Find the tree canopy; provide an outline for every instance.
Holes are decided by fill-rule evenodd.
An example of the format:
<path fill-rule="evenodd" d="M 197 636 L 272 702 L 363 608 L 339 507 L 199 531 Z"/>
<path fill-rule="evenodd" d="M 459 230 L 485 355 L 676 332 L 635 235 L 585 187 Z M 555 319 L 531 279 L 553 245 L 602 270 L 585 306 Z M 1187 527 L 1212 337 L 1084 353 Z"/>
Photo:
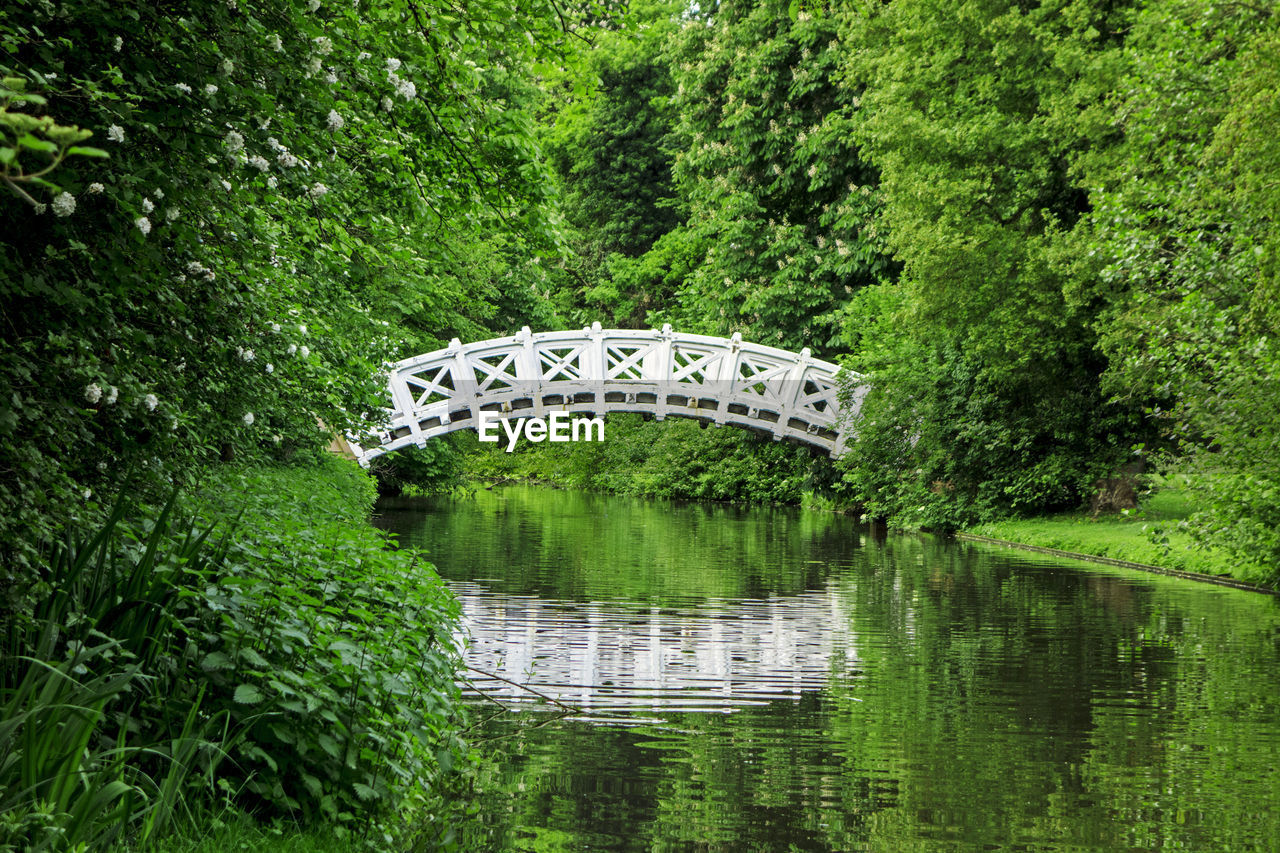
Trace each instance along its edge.
<path fill-rule="evenodd" d="M 900 523 L 943 526 L 1080 505 L 1103 479 L 1144 464 L 1194 473 L 1204 492 L 1198 529 L 1257 565 L 1276 566 L 1277 318 L 1277 23 L 1269 6 L 1098 0 L 892 0 L 886 3 L 686 3 L 651 0 L 624 6 L 477 2 L 460 7 L 414 0 L 204 0 L 169 9 L 142 2 L 48 2 L 7 5 L 0 38 L 3 73 L 4 344 L 0 351 L 0 515 L 19 564 L 37 541 L 85 515 L 126 476 L 151 487 L 224 455 L 281 454 L 375 425 L 385 362 L 449 340 L 593 321 L 731 334 L 846 361 L 871 387 L 835 490 L 840 499 Z M 690 438 L 694 456 L 729 452 Z"/>

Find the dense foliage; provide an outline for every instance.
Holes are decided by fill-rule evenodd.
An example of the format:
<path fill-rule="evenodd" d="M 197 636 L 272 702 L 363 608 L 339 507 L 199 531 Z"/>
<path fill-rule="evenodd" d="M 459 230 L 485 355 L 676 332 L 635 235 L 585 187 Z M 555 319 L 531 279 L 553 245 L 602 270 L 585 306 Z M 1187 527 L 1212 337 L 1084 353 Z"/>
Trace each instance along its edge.
<path fill-rule="evenodd" d="M 127 833 L 140 842 L 156 838 L 174 821 L 181 827 L 222 797 L 261 817 L 286 817 L 315 824 L 317 818 L 367 839 L 380 850 L 395 836 L 447 842 L 450 781 L 461 764 L 455 645 L 450 631 L 458 606 L 420 554 L 387 548 L 386 538 L 365 523 L 373 496 L 373 482 L 350 463 L 329 458 L 324 464 L 257 471 L 223 470 L 184 502 L 180 511 L 201 521 L 175 522 L 173 505 L 138 524 L 122 503 L 93 538 L 56 547 L 34 613 L 8 612 L 3 621 L 0 742 L 7 760 L 0 766 L 0 843 L 38 850 L 97 845 Z"/>
<path fill-rule="evenodd" d="M 6 250 L 0 258 L 0 290 L 6 330 L 0 350 L 0 524 L 6 564 L 28 562 L 32 545 L 130 472 L 141 486 L 164 482 L 196 461 L 314 446 L 335 429 L 362 430 L 379 406 L 383 362 L 531 314 L 527 258 L 556 243 L 555 217 L 546 210 L 548 187 L 532 133 L 530 64 L 568 38 L 554 4 L 469 3 L 465 8 L 400 0 L 335 4 L 304 0 L 202 0 L 170 8 L 146 2 L 20 2 L 0 5 L 0 68 L 7 79 L 0 130 L 8 199 L 0 208 Z M 61 156 L 59 130 L 26 126 L 42 114 L 93 133 L 88 141 L 109 157 Z"/>
<path fill-rule="evenodd" d="M 660 198 L 682 217 L 639 256 L 614 251 L 589 284 L 561 281 L 560 300 L 621 320 L 672 321 L 685 330 L 728 333 L 844 359 L 871 386 L 838 494 L 898 523 L 945 527 L 1085 505 L 1103 484 L 1152 466 L 1194 474 L 1202 511 L 1187 524 L 1197 535 L 1233 550 L 1245 573 L 1275 574 L 1277 455 L 1275 184 L 1280 120 L 1272 93 L 1280 72 L 1276 15 L 1266 6 L 1192 2 L 896 0 L 884 4 L 729 3 L 705 7 L 640 7 L 641 26 L 598 44 L 592 68 L 646 68 L 632 88 L 634 121 L 663 132 L 629 135 L 627 157 L 602 157 L 592 143 L 617 127 L 613 111 L 627 96 L 606 85 L 556 108 L 557 125 L 574 127 L 575 157 L 556 162 L 568 198 L 612 188 L 592 246 L 617 245 L 618 214 L 640 210 L 635 165 L 652 164 L 652 198 Z"/>
<path fill-rule="evenodd" d="M 465 434 L 456 434 L 455 441 L 467 458 L 467 472 L 471 477 L 493 479 L 530 479 L 627 495 L 766 503 L 800 503 L 809 494 L 828 488 L 835 478 L 834 467 L 814 450 L 789 443 L 775 443 L 734 428 L 714 428 L 707 423 L 673 416 L 665 421 L 647 420 L 637 413 L 610 416 L 604 442 L 556 445 L 520 442 L 512 453 L 494 452 Z"/>

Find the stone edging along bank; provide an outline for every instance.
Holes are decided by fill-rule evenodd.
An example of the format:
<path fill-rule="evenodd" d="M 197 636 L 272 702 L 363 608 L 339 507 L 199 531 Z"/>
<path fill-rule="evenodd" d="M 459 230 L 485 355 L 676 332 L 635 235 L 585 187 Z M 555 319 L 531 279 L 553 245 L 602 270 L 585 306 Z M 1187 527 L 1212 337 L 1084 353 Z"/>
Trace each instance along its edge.
<path fill-rule="evenodd" d="M 1246 591 L 1258 592 L 1273 595 L 1280 595 L 1280 590 L 1239 581 L 1232 578 L 1195 573 L 1093 555 L 1079 553 L 997 539 L 970 533 L 957 532 L 953 535 L 958 540 L 1001 546 L 1049 555 L 1114 566 L 1233 588 Z"/>

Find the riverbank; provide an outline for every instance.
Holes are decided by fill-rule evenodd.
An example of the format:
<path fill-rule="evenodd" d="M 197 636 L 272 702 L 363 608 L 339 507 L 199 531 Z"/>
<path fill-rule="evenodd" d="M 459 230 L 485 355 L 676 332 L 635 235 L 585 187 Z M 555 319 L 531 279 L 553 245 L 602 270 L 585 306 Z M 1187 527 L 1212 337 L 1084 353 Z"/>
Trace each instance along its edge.
<path fill-rule="evenodd" d="M 1257 567 L 1244 564 L 1222 549 L 1207 547 L 1193 535 L 1187 522 L 1194 510 L 1189 491 L 1172 484 L 1148 496 L 1137 509 L 1094 516 L 1083 510 L 1046 516 L 985 523 L 956 532 L 957 538 L 1004 544 L 1068 556 L 1094 558 L 1115 565 L 1209 579 L 1228 579 L 1242 586 L 1265 585 Z"/>

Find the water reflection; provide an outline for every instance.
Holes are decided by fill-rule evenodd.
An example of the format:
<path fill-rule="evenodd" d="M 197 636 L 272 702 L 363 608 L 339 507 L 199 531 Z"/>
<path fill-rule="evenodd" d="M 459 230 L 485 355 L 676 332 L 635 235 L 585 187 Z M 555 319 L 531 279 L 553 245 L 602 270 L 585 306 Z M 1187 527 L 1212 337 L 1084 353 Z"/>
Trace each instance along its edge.
<path fill-rule="evenodd" d="M 471 639 L 466 660 L 476 671 L 474 681 L 485 694 L 506 702 L 541 701 L 540 694 L 587 709 L 643 708 L 688 711 L 724 711 L 777 699 L 798 699 L 803 692 L 825 690 L 832 676 L 854 672 L 858 661 L 847 596 L 833 581 L 823 590 L 761 600 L 711 601 L 698 609 L 630 608 L 591 602 L 547 601 L 529 596 L 500 595 L 477 583 L 453 582 Z M 537 693 L 521 689 L 520 684 L 534 687 Z"/>
<path fill-rule="evenodd" d="M 474 642 L 468 659 L 481 669 L 587 709 L 590 720 L 552 720 L 548 707 L 502 679 L 477 679 L 478 688 L 518 710 L 488 720 L 474 735 L 488 745 L 477 821 L 461 829 L 467 850 L 579 851 L 1218 850 L 1274 849 L 1280 825 L 1280 616 L 1274 599 L 1243 592 L 909 537 L 875 539 L 841 517 L 790 510 L 684 505 L 518 487 L 461 500 L 422 503 L 388 513 L 383 523 L 427 550 L 462 600 Z"/>

